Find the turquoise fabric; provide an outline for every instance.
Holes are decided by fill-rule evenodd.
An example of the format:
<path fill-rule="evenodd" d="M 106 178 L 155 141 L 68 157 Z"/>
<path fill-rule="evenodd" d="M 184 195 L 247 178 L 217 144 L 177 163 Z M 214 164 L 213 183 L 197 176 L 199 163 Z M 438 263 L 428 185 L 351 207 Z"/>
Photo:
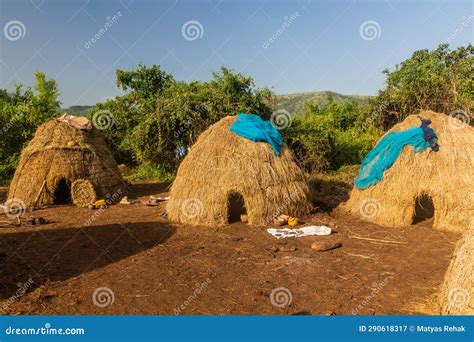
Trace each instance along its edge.
<path fill-rule="evenodd" d="M 283 139 L 279 131 L 268 121 L 263 121 L 259 115 L 241 113 L 237 115 L 238 119 L 233 124 L 230 128 L 231 131 L 240 136 L 251 140 L 255 142 L 266 142 L 270 144 L 275 154 L 279 155 L 281 149 L 283 144 Z"/>
<path fill-rule="evenodd" d="M 415 127 L 413 128 L 398 132 L 392 132 L 386 135 L 368 154 L 363 161 L 358 175 L 355 180 L 355 187 L 358 189 L 366 189 L 378 183 L 383 177 L 384 171 L 390 168 L 400 155 L 403 149 L 407 145 L 411 145 L 416 153 L 418 153 L 431 146 L 430 143 L 423 138 L 424 130 L 420 127 Z M 409 169 L 407 172 L 411 172 Z"/>

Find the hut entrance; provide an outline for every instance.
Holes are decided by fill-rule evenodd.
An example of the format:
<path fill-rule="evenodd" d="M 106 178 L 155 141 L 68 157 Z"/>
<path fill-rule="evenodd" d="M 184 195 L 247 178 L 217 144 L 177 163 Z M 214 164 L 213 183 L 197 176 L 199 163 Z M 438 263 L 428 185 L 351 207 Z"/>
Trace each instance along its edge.
<path fill-rule="evenodd" d="M 54 204 L 70 204 L 72 203 L 71 198 L 71 181 L 64 178 L 61 178 L 57 185 L 55 190 L 54 193 Z"/>
<path fill-rule="evenodd" d="M 415 210 L 412 224 L 415 224 L 432 219 L 434 216 L 434 206 L 432 198 L 426 194 L 423 194 L 415 198 Z"/>
<path fill-rule="evenodd" d="M 236 192 L 232 192 L 229 194 L 228 201 L 228 223 L 233 223 L 242 221 L 241 220 L 241 215 L 246 214 L 246 211 L 243 197 L 240 193 Z"/>

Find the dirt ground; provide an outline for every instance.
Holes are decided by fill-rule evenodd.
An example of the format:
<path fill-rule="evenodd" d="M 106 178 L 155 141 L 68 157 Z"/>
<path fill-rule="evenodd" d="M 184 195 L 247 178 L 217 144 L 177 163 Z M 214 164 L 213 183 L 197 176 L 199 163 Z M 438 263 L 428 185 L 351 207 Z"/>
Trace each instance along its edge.
<path fill-rule="evenodd" d="M 33 215 L 45 217 L 50 223 L 42 226 L 0 227 L 0 288 L 0 314 L 169 314 L 239 315 L 256 314 L 344 315 L 357 314 L 436 314 L 435 296 L 443 278 L 459 235 L 432 229 L 429 221 L 401 229 L 381 227 L 331 210 L 335 205 L 329 201 L 304 220 L 306 224 L 330 224 L 336 233 L 325 237 L 305 237 L 278 240 L 266 232 L 266 228 L 257 228 L 238 223 L 223 227 L 193 227 L 174 225 L 162 216 L 164 206 L 148 207 L 138 203 L 130 205 L 114 205 L 102 212 L 70 206 L 62 206 L 35 211 Z M 136 196 L 144 198 L 152 194 L 166 194 L 167 185 L 143 184 L 130 187 Z M 343 247 L 319 253 L 309 248 L 314 241 L 340 241 Z M 324 192 L 344 190 L 344 185 L 333 184 Z M 0 189 L 0 198 L 5 198 L 5 189 Z"/>

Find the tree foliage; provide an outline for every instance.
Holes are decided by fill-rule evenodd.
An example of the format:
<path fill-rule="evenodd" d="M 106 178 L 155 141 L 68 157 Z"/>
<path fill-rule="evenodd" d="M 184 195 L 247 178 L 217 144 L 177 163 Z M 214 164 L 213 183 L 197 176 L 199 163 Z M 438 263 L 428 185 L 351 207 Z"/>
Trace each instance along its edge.
<path fill-rule="evenodd" d="M 359 164 L 372 147 L 374 143 L 379 136 L 379 132 L 369 120 L 369 110 L 366 106 L 352 102 L 341 103 L 331 102 L 327 105 L 322 106 L 306 101 L 304 115 L 293 119 L 291 126 L 284 131 L 286 140 L 305 170 L 309 172 L 318 172 L 332 170 L 336 170 L 345 165 Z"/>
<path fill-rule="evenodd" d="M 0 183 L 6 183 L 12 176 L 18 161 L 19 156 L 23 147 L 27 144 L 40 124 L 57 115 L 59 104 L 58 98 L 59 94 L 55 80 L 47 78 L 42 72 L 35 73 L 36 83 L 34 87 L 25 89 L 22 85 L 16 84 L 15 89 L 12 93 L 8 93 L 5 89 L 0 89 Z"/>
<path fill-rule="evenodd" d="M 138 101 L 150 99 L 161 93 L 163 89 L 164 89 L 174 82 L 174 79 L 172 75 L 161 70 L 159 66 L 155 65 L 148 67 L 141 64 L 133 71 L 124 71 L 119 69 L 116 73 L 117 81 L 117 86 L 121 88 L 125 91 L 129 91 L 134 95 L 134 99 Z"/>
<path fill-rule="evenodd" d="M 371 103 L 374 116 L 378 118 L 380 126 L 386 129 L 403 120 L 408 115 L 422 109 L 435 111 L 449 114 L 451 111 L 460 109 L 469 112 L 472 107 L 474 94 L 473 83 L 474 47 L 471 45 L 450 50 L 447 44 L 442 44 L 432 51 L 425 49 L 415 51 L 411 57 L 395 67 L 394 71 L 384 70 L 386 77 L 386 86 Z"/>
<path fill-rule="evenodd" d="M 240 112 L 256 113 L 268 118 L 272 112 L 268 104 L 272 95 L 269 89 L 256 89 L 252 78 L 222 67 L 220 71 L 212 74 L 213 78 L 208 82 L 193 81 L 188 83 L 174 80 L 172 76 L 163 71 L 157 66 L 146 67 L 141 65 L 134 71 L 117 70 L 117 83 L 127 94 L 97 105 L 92 111 L 91 115 L 100 110 L 109 110 L 113 116 L 114 126 L 105 132 L 115 156 L 119 161 L 148 167 L 152 164 L 165 172 L 174 172 L 180 160 L 180 151 L 192 146 L 201 132 L 215 122 L 228 115 L 234 115 Z"/>

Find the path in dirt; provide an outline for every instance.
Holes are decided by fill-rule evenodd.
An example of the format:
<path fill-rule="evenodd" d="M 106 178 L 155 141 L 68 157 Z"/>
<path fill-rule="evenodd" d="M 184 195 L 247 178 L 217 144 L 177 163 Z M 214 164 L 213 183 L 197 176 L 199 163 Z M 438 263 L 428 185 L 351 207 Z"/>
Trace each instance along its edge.
<path fill-rule="evenodd" d="M 336 226 L 335 234 L 325 237 L 308 237 L 277 240 L 261 228 L 249 227 L 241 223 L 218 228 L 175 226 L 161 216 L 165 206 L 153 207 L 133 204 L 113 206 L 98 215 L 89 209 L 65 206 L 34 211 L 35 216 L 44 216 L 53 223 L 42 226 L 23 226 L 19 228 L 0 228 L 0 250 L 6 251 L 6 257 L 0 257 L 0 310 L 2 314 L 264 314 L 401 314 L 420 313 L 420 308 L 432 299 L 441 283 L 459 235 L 433 230 L 427 223 L 401 229 L 387 228 L 364 222 L 340 213 L 318 213 L 306 219 L 306 223 L 330 223 Z M 317 252 L 309 248 L 314 241 L 341 241 L 342 247 L 331 251 Z M 142 185 L 132 187 L 138 195 L 165 194 L 166 187 L 158 185 Z M 111 290 L 94 304 L 93 293 L 100 287 Z M 100 300 L 105 304 L 113 297 L 113 303 L 102 308 Z"/>

